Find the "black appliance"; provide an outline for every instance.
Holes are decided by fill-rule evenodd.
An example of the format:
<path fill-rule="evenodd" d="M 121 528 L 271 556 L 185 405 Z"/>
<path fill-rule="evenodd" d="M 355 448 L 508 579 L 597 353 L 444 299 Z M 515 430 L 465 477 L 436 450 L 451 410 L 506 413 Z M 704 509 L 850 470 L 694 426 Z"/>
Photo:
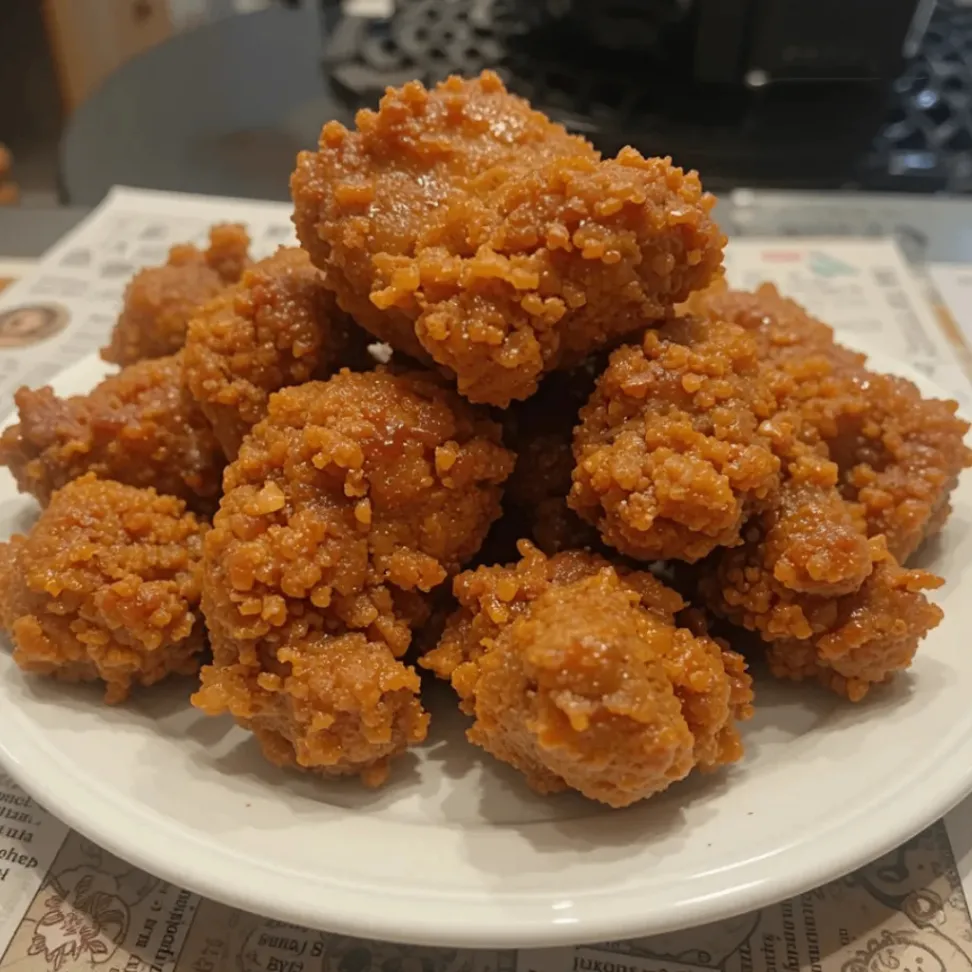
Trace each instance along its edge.
<path fill-rule="evenodd" d="M 972 189 L 972 11 L 955 0 L 768 0 L 397 0 L 392 15 L 381 18 L 343 16 L 332 7 L 324 64 L 333 89 L 350 108 L 374 103 L 385 86 L 417 77 L 429 84 L 450 73 L 470 74 L 486 66 L 497 69 L 513 89 L 608 152 L 629 143 L 650 154 L 671 154 L 679 164 L 699 169 L 714 189 L 743 185 L 809 188 Z"/>

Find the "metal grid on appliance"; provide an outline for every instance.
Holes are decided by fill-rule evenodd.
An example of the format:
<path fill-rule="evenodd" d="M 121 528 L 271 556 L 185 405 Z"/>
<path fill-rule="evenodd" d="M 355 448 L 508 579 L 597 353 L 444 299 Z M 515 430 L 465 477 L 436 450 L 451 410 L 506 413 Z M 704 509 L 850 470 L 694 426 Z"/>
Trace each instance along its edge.
<path fill-rule="evenodd" d="M 942 0 L 935 11 L 919 50 L 892 86 L 890 111 L 886 123 L 875 141 L 872 154 L 866 161 L 862 175 L 865 182 L 878 188 L 972 191 L 972 9 Z"/>

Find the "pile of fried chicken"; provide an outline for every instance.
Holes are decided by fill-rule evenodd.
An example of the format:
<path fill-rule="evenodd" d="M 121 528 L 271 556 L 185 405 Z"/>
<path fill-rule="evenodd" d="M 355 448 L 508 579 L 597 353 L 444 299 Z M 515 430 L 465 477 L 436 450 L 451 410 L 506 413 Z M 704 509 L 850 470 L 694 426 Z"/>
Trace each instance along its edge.
<path fill-rule="evenodd" d="M 192 703 L 208 715 L 229 713 L 274 763 L 381 784 L 393 758 L 426 739 L 430 718 L 421 700 L 421 669 L 450 681 L 471 724 L 469 740 L 520 771 L 538 792 L 572 789 L 617 808 L 660 792 L 695 769 L 714 770 L 743 756 L 738 723 L 752 715 L 753 689 L 742 651 L 763 655 L 775 677 L 815 681 L 854 702 L 904 668 L 942 613 L 926 594 L 943 581 L 905 563 L 948 519 L 950 493 L 971 457 L 955 402 L 924 399 L 910 381 L 869 371 L 863 357 L 835 343 L 832 330 L 767 285 L 752 293 L 731 291 L 722 277 L 723 238 L 697 175 L 628 149 L 609 159 L 514 96 L 489 72 L 472 81 L 451 78 L 430 91 L 412 82 L 358 115 L 355 130 L 327 122 L 316 151 L 300 154 L 291 183 L 299 245 L 252 262 L 243 226 L 214 226 L 207 250 L 185 244 L 132 280 L 105 358 L 122 368 L 85 396 L 61 399 L 49 388 L 18 392 L 19 420 L 0 439 L 0 460 L 45 509 L 31 531 L 0 546 L 0 617 L 21 668 L 68 682 L 102 680 L 109 703 L 171 675 L 200 675 Z"/>

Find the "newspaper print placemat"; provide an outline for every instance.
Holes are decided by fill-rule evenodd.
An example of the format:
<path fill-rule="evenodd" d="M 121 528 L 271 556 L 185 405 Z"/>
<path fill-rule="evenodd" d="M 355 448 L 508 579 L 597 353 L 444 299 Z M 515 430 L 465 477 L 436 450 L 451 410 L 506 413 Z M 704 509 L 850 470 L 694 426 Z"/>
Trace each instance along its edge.
<path fill-rule="evenodd" d="M 228 199 L 218 199 L 119 189 L 110 194 L 104 202 L 47 253 L 32 272 L 13 283 L 0 294 L 0 412 L 7 413 L 13 391 L 22 384 L 37 385 L 48 381 L 52 375 L 104 345 L 116 317 L 125 286 L 137 268 L 164 262 L 170 246 L 181 241 L 205 245 L 209 227 L 216 221 L 238 221 L 246 224 L 253 240 L 253 253 L 260 257 L 295 239 L 287 205 Z"/>
<path fill-rule="evenodd" d="M 956 327 L 965 341 L 972 342 L 972 266 L 957 264 L 946 264 L 934 263 L 927 268 L 928 274 L 943 302 L 953 317 Z"/>
<path fill-rule="evenodd" d="M 0 291 L 2 291 L 19 279 L 35 268 L 36 261 L 30 260 L 5 258 L 0 254 Z"/>
<path fill-rule="evenodd" d="M 970 381 L 972 360 L 960 333 L 946 326 L 925 293 L 923 278 L 916 277 L 893 240 L 863 240 L 814 238 L 810 240 L 741 238 L 730 243 L 726 260 L 729 279 L 736 286 L 749 290 L 765 280 L 775 283 L 782 293 L 798 301 L 837 330 L 841 339 L 862 349 L 907 361 L 952 394 L 968 401 L 972 396 Z"/>
<path fill-rule="evenodd" d="M 966 894 L 972 887 L 972 803 L 967 803 L 891 854 L 848 877 L 762 911 L 714 925 L 645 940 L 593 944 L 584 948 L 513 952 L 415 948 L 336 936 L 240 912 L 159 880 L 115 858 L 67 828 L 0 773 L 0 968 L 39 972 L 443 972 L 791 972 L 972 972 L 972 924 Z M 106 342 L 127 280 L 138 267 L 160 262 L 173 242 L 204 242 L 210 223 L 228 220 L 246 222 L 258 256 L 294 239 L 286 205 L 119 189 L 35 266 L 0 294 L 0 409 L 8 411 L 12 392 L 21 384 L 37 385 Z M 846 342 L 906 359 L 964 402 L 972 401 L 966 347 L 952 317 L 943 320 L 926 298 L 926 281 L 914 275 L 893 242 L 882 240 L 744 239 L 731 243 L 726 261 L 732 283 L 746 288 L 768 279 L 834 326 Z"/>

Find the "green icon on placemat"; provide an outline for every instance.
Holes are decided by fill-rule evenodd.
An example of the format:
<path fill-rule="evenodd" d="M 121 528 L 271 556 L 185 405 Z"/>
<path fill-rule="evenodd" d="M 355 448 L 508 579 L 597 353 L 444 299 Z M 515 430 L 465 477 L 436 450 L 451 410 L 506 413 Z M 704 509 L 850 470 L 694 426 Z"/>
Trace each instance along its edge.
<path fill-rule="evenodd" d="M 808 256 L 809 264 L 814 274 L 821 277 L 830 278 L 842 276 L 857 276 L 857 270 L 852 266 L 825 253 L 818 251 L 811 251 Z"/>

